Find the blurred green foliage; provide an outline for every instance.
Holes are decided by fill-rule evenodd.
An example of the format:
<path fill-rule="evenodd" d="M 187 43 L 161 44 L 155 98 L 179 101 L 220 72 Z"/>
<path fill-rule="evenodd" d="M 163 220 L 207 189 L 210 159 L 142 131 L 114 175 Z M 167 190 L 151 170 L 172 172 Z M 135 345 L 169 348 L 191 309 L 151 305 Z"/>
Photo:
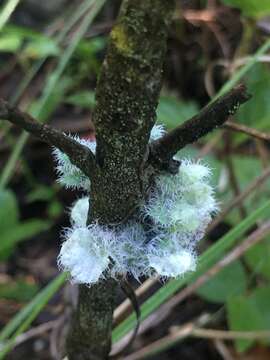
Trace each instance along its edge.
<path fill-rule="evenodd" d="M 240 9 L 243 13 L 245 15 L 253 17 L 260 17 L 265 15 L 269 15 L 270 11 L 270 4 L 269 0 L 222 0 L 223 3 L 230 6 Z"/>
<path fill-rule="evenodd" d="M 41 33 L 28 28 L 12 25 L 6 25 L 1 32 L 0 37 L 0 51 L 10 53 L 19 53 L 19 58 L 22 62 L 26 59 L 39 59 L 43 57 L 52 56 L 58 56 L 60 53 L 60 49 L 56 41 L 52 38 Z"/>
<path fill-rule="evenodd" d="M 51 222 L 47 220 L 31 219 L 32 220 L 19 221 L 19 213 L 18 204 L 15 195 L 9 190 L 0 190 L 0 231 L 1 235 L 0 250 L 0 261 L 6 260 L 12 253 L 19 242 L 26 240 L 40 233 L 40 232 L 48 230 L 51 226 Z"/>
<path fill-rule="evenodd" d="M 245 293 L 247 286 L 247 275 L 243 266 L 240 261 L 237 261 L 232 263 L 228 266 L 221 270 L 221 271 L 198 290 L 197 293 L 199 295 L 203 298 L 211 302 L 220 303 L 226 303 L 232 296 L 239 295 Z"/>
<path fill-rule="evenodd" d="M 34 283 L 21 279 L 20 279 L 16 281 L 9 281 L 6 283 L 0 283 L 0 298 L 12 300 L 22 302 L 26 302 L 31 300 L 37 293 L 39 289 L 39 287 Z"/>
<path fill-rule="evenodd" d="M 227 306 L 228 321 L 231 329 L 237 331 L 249 331 L 270 330 L 270 308 L 269 304 L 270 292 L 270 286 L 260 286 L 247 295 L 234 296 L 228 299 Z M 256 342 L 252 339 L 248 340 L 240 339 L 242 340 L 235 340 L 236 348 L 240 353 L 247 350 Z M 270 342 L 267 341 L 268 345 Z M 262 343 L 265 343 L 263 340 Z"/>

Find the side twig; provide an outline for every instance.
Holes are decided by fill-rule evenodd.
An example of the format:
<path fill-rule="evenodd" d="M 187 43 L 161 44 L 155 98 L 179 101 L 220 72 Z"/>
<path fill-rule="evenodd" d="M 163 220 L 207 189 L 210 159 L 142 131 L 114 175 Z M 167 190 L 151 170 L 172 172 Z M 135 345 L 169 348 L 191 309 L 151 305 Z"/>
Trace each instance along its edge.
<path fill-rule="evenodd" d="M 30 116 L 29 114 L 25 113 L 14 107 L 12 107 L 4 100 L 0 99 L 0 118 L 8 121 L 27 131 L 48 144 L 56 147 L 69 156 L 70 161 L 84 172 L 88 177 L 94 171 L 96 166 L 95 161 L 95 157 L 91 150 L 65 134 L 44 124 L 41 124 Z"/>
<path fill-rule="evenodd" d="M 187 145 L 196 141 L 201 137 L 207 134 L 216 128 L 224 124 L 228 117 L 236 112 L 241 104 L 245 103 L 250 99 L 250 95 L 247 94 L 245 86 L 241 84 L 230 91 L 226 94 L 202 109 L 199 113 L 189 120 L 185 122 L 168 133 L 160 139 L 155 141 L 151 144 L 149 161 L 157 167 L 162 169 L 170 168 L 171 159 L 176 153 Z"/>
<path fill-rule="evenodd" d="M 233 131 L 245 133 L 247 135 L 266 141 L 270 141 L 270 134 L 268 133 L 262 132 L 257 130 L 253 128 L 248 127 L 242 124 L 235 123 L 231 121 L 227 121 L 223 126 L 225 128 Z"/>

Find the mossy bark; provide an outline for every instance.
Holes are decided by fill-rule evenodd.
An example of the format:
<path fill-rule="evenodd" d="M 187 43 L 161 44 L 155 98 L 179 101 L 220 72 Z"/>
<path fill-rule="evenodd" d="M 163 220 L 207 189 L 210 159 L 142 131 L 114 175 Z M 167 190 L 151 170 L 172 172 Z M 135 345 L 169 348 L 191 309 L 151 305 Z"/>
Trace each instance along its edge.
<path fill-rule="evenodd" d="M 168 27 L 174 7 L 174 0 L 125 0 L 122 5 L 117 23 L 113 28 L 106 58 L 103 65 L 96 92 L 96 98 L 97 104 L 94 119 L 97 141 L 97 160 L 99 168 L 91 188 L 92 210 L 93 217 L 107 224 L 120 222 L 133 212 L 143 198 L 145 186 L 144 175 L 144 165 L 147 159 L 149 134 L 156 119 L 156 109 L 162 81 L 163 63 L 166 50 L 166 42 L 168 31 Z"/>
<path fill-rule="evenodd" d="M 117 22 L 112 31 L 106 58 L 103 64 L 96 92 L 96 109 L 93 117 L 96 133 L 97 147 L 96 157 L 97 161 L 97 171 L 92 175 L 91 196 L 91 217 L 88 222 L 97 221 L 102 224 L 111 225 L 116 225 L 126 220 L 136 209 L 144 197 L 148 181 L 143 169 L 148 156 L 148 145 L 149 135 L 156 118 L 156 109 L 162 81 L 163 62 L 166 51 L 166 43 L 169 25 L 174 8 L 174 0 L 124 0 L 122 4 Z M 69 360 L 107 359 L 110 348 L 112 319 L 116 285 L 111 279 L 90 288 L 80 285 L 78 303 L 67 342 L 67 349 Z"/>

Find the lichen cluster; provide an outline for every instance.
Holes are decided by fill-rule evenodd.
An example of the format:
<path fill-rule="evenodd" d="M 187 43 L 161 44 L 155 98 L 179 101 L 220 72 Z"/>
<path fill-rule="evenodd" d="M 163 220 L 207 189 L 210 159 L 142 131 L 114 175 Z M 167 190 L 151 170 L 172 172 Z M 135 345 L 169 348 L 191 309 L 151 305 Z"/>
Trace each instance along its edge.
<path fill-rule="evenodd" d="M 137 279 L 143 275 L 149 276 L 176 277 L 195 269 L 196 261 L 195 245 L 202 238 L 213 213 L 218 209 L 209 180 L 211 173 L 209 168 L 201 163 L 182 159 L 178 174 L 174 175 L 167 174 L 158 176 L 152 189 L 145 202 L 141 204 L 138 218 L 117 227 L 107 227 L 99 225 L 98 222 L 87 226 L 87 217 L 91 207 L 91 199 L 87 196 L 77 200 L 71 210 L 70 216 L 72 227 L 65 232 L 65 240 L 62 245 L 58 260 L 60 268 L 70 273 L 72 281 L 90 285 L 102 279 L 110 277 L 117 278 L 131 273 Z M 54 150 L 57 163 L 57 171 L 59 175 L 59 182 L 69 188 L 79 188 L 89 191 L 90 181 L 76 166 L 72 165 L 67 156 L 63 154 L 58 150 Z M 160 126 L 154 126 L 149 140 L 155 140 L 163 135 L 164 129 Z M 87 146 L 95 153 L 95 143 L 77 138 L 77 140 Z"/>

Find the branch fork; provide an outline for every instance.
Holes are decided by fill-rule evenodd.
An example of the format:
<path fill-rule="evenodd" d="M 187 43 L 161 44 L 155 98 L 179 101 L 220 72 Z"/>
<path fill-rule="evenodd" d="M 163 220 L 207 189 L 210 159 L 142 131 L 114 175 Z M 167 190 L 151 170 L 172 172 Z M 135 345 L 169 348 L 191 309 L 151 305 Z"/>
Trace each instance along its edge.
<path fill-rule="evenodd" d="M 239 106 L 243 104 L 249 100 L 251 96 L 247 93 L 245 85 L 241 84 L 205 107 L 196 115 L 171 131 L 159 139 L 151 143 L 150 148 L 148 163 L 158 170 L 165 170 L 173 174 L 177 172 L 180 162 L 172 158 L 176 153 L 187 145 L 196 141 L 216 128 L 221 127 L 227 120 L 232 115 L 238 110 Z M 68 155 L 72 164 L 81 169 L 89 178 L 97 168 L 95 156 L 90 149 L 73 139 L 69 136 L 45 124 L 41 124 L 28 114 L 8 105 L 9 103 L 0 98 L 0 118 L 20 127 L 50 145 L 56 147 L 67 155 Z"/>

